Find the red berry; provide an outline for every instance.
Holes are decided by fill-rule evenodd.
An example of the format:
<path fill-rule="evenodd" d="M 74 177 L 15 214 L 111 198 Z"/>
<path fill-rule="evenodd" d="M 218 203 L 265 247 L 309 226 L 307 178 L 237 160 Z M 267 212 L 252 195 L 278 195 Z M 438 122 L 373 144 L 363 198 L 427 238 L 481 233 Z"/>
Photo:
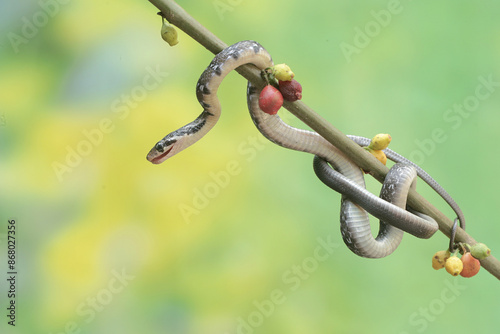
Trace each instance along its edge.
<path fill-rule="evenodd" d="M 294 79 L 290 81 L 279 81 L 279 89 L 283 96 L 285 100 L 293 102 L 293 101 L 300 100 L 302 97 L 302 87 L 299 82 Z"/>
<path fill-rule="evenodd" d="M 473 257 L 470 252 L 466 252 L 461 258 L 461 259 L 463 263 L 463 269 L 460 275 L 464 277 L 471 277 L 477 274 L 480 269 L 481 265 L 480 266 L 480 261 Z"/>
<path fill-rule="evenodd" d="M 283 103 L 283 97 L 279 90 L 275 88 L 275 87 L 271 85 L 266 85 L 262 90 L 259 97 L 259 106 L 261 110 L 271 115 L 275 115 L 281 107 Z"/>

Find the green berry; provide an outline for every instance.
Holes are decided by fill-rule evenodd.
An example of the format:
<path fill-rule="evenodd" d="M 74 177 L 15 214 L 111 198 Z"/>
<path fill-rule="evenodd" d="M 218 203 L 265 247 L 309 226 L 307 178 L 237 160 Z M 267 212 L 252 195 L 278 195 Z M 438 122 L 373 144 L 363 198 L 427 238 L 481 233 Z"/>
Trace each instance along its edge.
<path fill-rule="evenodd" d="M 162 26 L 161 31 L 161 35 L 163 39 L 164 40 L 171 46 L 178 44 L 178 37 L 176 29 L 174 27 L 164 20 Z"/>
<path fill-rule="evenodd" d="M 490 255 L 491 255 L 491 251 L 485 244 L 481 243 L 478 243 L 470 247 L 470 251 L 473 257 L 480 260 L 484 259 Z"/>

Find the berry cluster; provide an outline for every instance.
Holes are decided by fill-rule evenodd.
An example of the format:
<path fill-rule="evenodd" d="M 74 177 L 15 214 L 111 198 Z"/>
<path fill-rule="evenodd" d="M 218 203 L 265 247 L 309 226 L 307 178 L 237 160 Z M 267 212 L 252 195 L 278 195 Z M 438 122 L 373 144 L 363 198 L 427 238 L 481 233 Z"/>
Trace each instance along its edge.
<path fill-rule="evenodd" d="M 259 96 L 259 106 L 261 110 L 271 115 L 275 115 L 283 104 L 284 99 L 291 102 L 299 100 L 302 98 L 302 87 L 294 78 L 293 80 L 294 74 L 286 64 L 279 64 L 265 69 L 266 79 L 268 83 L 262 90 Z"/>
<path fill-rule="evenodd" d="M 448 250 L 439 251 L 435 253 L 432 259 L 432 267 L 437 270 L 445 268 L 447 272 L 453 276 L 472 277 L 476 275 L 479 272 L 481 265 L 479 260 L 487 258 L 491 253 L 490 249 L 483 243 L 478 243 L 472 246 L 465 243 L 459 243 L 457 250 L 452 253 Z M 458 256 L 459 252 L 463 254 L 460 259 Z"/>

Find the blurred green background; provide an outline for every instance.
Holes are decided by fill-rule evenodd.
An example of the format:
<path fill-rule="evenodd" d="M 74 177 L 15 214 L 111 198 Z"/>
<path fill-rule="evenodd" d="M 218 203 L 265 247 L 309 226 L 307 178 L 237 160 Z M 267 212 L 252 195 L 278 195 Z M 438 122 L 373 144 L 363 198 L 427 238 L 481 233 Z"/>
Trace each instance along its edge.
<path fill-rule="evenodd" d="M 193 120 L 201 111 L 194 93 L 196 81 L 213 56 L 180 31 L 179 44 L 171 49 L 160 37 L 161 20 L 149 1 L 4 1 L 0 6 L 0 236 L 2 333 L 206 333 L 210 334 L 259 333 L 441 333 L 476 331 L 492 332 L 500 310 L 497 280 L 483 269 L 474 279 L 454 278 L 430 267 L 432 253 L 447 247 L 447 239 L 440 232 L 426 242 L 406 235 L 399 249 L 387 259 L 370 260 L 357 257 L 343 245 L 338 226 L 340 196 L 323 185 L 312 173 L 312 156 L 283 149 L 262 139 L 246 112 L 245 82 L 236 72 L 229 75 L 218 90 L 223 110 L 220 122 L 204 140 L 157 167 L 146 161 L 146 153 L 165 134 Z M 370 137 L 383 131 L 393 135 L 392 148 L 421 164 L 458 201 L 468 220 L 468 232 L 496 252 L 500 247 L 500 228 L 498 222 L 498 136 L 500 93 L 500 27 L 498 2 L 436 1 L 262 1 L 178 1 L 194 17 L 228 44 L 249 38 L 259 41 L 272 54 L 275 61 L 289 63 L 304 88 L 304 101 L 343 132 Z M 15 218 L 17 226 L 17 327 L 7 326 L 6 243 L 7 220 Z M 452 218 L 452 211 L 421 182 L 418 190 Z M 304 127 L 284 110 L 279 113 L 293 125 Z M 370 190 L 378 191 L 378 185 L 369 179 Z"/>

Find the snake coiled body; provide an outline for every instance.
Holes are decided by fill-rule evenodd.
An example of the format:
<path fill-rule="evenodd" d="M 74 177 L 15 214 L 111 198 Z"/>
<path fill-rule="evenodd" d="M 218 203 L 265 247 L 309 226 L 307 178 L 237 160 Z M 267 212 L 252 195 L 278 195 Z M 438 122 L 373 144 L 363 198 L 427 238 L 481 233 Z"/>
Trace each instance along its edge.
<path fill-rule="evenodd" d="M 410 165 L 395 165 L 392 175 L 396 177 L 386 178 L 382 191 L 382 198 L 375 196 L 366 190 L 363 173 L 360 168 L 356 165 L 339 150 L 315 132 L 294 128 L 283 122 L 278 115 L 270 115 L 261 111 L 258 104 L 259 93 L 252 83 L 248 83 L 247 101 L 252 119 L 261 133 L 274 143 L 286 148 L 313 154 L 321 158 L 315 160 L 315 171 L 323 182 L 335 181 L 334 189 L 342 194 L 340 215 L 341 231 L 345 243 L 351 251 L 363 257 L 376 258 L 384 257 L 392 253 L 400 244 L 404 231 L 421 238 L 430 238 L 437 230 L 439 225 L 431 218 L 424 215 L 415 215 L 405 210 L 407 193 L 416 176 L 416 170 Z M 381 221 L 379 232 L 376 238 L 372 237 L 368 214 L 366 209 Z M 336 170 L 331 169 L 325 161 L 329 162 Z M 327 183 L 331 188 L 333 183 Z M 396 171 L 405 171 L 400 174 Z"/>
<path fill-rule="evenodd" d="M 273 142 L 283 147 L 316 155 L 314 167 L 319 178 L 329 186 L 342 193 L 341 210 L 341 229 L 344 241 L 353 252 L 361 256 L 375 258 L 387 256 L 397 248 L 405 231 L 421 238 L 429 238 L 437 231 L 438 225 L 431 217 L 406 211 L 406 199 L 409 188 L 414 186 L 417 174 L 443 197 L 452 207 L 460 218 L 462 214 L 459 207 L 440 185 L 419 167 L 391 150 L 385 150 L 388 158 L 402 162 L 395 165 L 387 176 L 382 189 L 381 199 L 365 189 L 363 172 L 339 150 L 315 132 L 294 128 L 283 122 L 278 115 L 269 115 L 261 111 L 258 104 L 259 90 L 249 82 L 247 89 L 247 102 L 253 122 L 264 136 Z M 273 65 L 272 57 L 259 43 L 252 41 L 243 41 L 230 46 L 217 54 L 210 64 L 202 74 L 196 86 L 196 95 L 204 111 L 194 121 L 167 135 L 155 145 L 147 155 L 147 159 L 154 164 L 158 164 L 186 148 L 201 138 L 215 125 L 221 114 L 221 108 L 217 96 L 217 89 L 226 75 L 239 66 L 250 63 L 262 70 Z M 381 219 L 379 235 L 374 239 L 372 235 L 367 211 Z M 367 145 L 370 141 L 364 137 L 349 137 L 361 145 Z"/>

